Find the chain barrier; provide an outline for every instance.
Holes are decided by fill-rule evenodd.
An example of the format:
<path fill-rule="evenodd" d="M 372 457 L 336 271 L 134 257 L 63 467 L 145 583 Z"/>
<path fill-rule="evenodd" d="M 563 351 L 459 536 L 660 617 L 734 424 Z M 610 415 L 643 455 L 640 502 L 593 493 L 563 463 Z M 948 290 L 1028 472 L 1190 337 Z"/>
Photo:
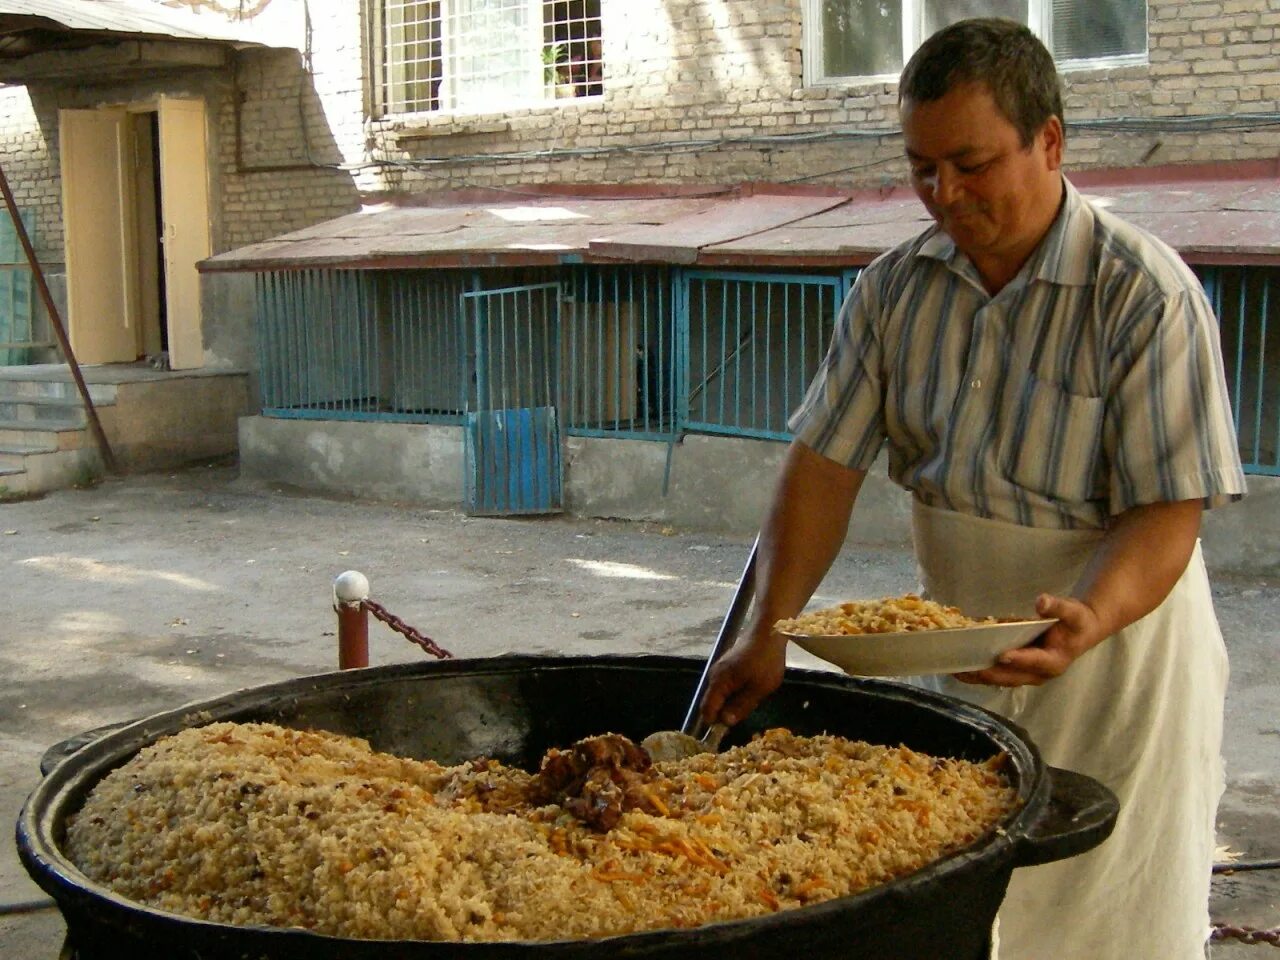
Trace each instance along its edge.
<path fill-rule="evenodd" d="M 1234 939 L 1250 945 L 1266 943 L 1276 947 L 1280 947 L 1280 928 L 1269 930 L 1260 930 L 1221 923 L 1214 923 L 1212 927 L 1210 940 L 1215 942 L 1230 939 Z"/>
<path fill-rule="evenodd" d="M 380 603 L 366 598 L 360 602 L 365 609 L 395 632 L 399 633 L 431 655 L 441 659 L 453 659 L 453 654 L 441 647 L 433 640 L 385 609 Z"/>

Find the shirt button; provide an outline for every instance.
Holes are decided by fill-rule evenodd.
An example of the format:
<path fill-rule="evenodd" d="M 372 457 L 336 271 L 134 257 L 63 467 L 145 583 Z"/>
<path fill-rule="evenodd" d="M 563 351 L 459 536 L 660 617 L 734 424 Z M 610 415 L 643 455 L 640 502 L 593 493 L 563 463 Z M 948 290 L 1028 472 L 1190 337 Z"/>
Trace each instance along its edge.
<path fill-rule="evenodd" d="M 982 385 L 982 381 L 979 379 L 975 379 L 970 382 L 971 388 L 975 390 L 980 389 Z"/>

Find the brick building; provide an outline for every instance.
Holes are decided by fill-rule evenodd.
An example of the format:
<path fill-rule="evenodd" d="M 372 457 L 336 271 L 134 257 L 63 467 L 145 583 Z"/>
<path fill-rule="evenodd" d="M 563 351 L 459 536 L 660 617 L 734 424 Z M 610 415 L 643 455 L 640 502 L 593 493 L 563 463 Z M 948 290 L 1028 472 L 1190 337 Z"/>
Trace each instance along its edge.
<path fill-rule="evenodd" d="M 653 283 L 671 299 L 662 309 L 600 296 L 591 348 L 606 349 L 606 321 L 647 343 L 667 329 L 680 345 L 649 352 L 647 368 L 599 362 L 591 371 L 601 393 L 625 391 L 639 407 L 653 406 L 642 385 L 656 362 L 677 394 L 653 423 L 613 403 L 614 429 L 568 415 L 569 501 L 589 510 L 711 523 L 716 503 L 678 507 L 682 463 L 705 434 L 765 447 L 751 455 L 767 466 L 783 432 L 751 422 L 737 393 L 734 416 L 691 416 L 692 392 L 723 373 L 732 349 L 689 374 L 690 282 L 717 283 L 713 302 L 729 311 L 728 282 L 751 288 L 730 306 L 738 317 L 759 297 L 837 293 L 880 248 L 920 226 L 921 210 L 908 198 L 896 112 L 896 73 L 935 20 L 939 6 L 922 0 L 834 4 L 808 0 L 728 0 L 722 3 L 579 0 L 500 0 L 454 9 L 450 0 L 381 0 L 323 5 L 303 0 L 109 0 L 0 2 L 1 162 L 34 229 L 37 249 L 75 337 L 106 305 L 75 303 L 74 237 L 62 140 L 70 111 L 118 112 L 117 144 L 161 142 L 165 102 L 197 105 L 204 118 L 208 253 L 197 303 L 165 302 L 167 310 L 197 309 L 196 320 L 164 319 L 144 289 L 162 274 L 139 248 L 119 310 L 151 304 L 139 338 L 106 359 L 125 363 L 167 347 L 176 368 L 247 372 L 250 408 L 273 408 L 269 382 L 298 360 L 264 342 L 264 310 L 274 335 L 312 322 L 296 312 L 338 302 L 327 283 L 350 283 L 354 313 L 409 290 L 458 302 L 458 294 L 562 284 Z M 1124 212 L 1164 236 L 1201 270 L 1232 318 L 1228 354 L 1252 473 L 1276 474 L 1280 379 L 1275 372 L 1276 273 L 1280 257 L 1280 10 L 1274 3 L 1135 0 L 1020 5 L 994 2 L 970 10 L 1025 16 L 1056 54 L 1064 79 L 1068 173 L 1119 195 Z M 466 370 L 457 403 L 342 403 L 327 371 L 241 431 L 257 458 L 266 446 L 288 453 L 258 461 L 263 476 L 302 473 L 319 486 L 456 502 L 465 479 Z M 493 206 L 570 209 L 566 216 L 609 227 L 549 239 L 474 231 L 452 246 L 439 237 Z M 350 449 L 341 420 L 362 420 L 360 444 L 380 430 L 416 431 L 382 438 L 379 459 L 398 460 L 426 433 L 453 453 L 421 456 L 407 476 L 330 475 L 333 449 Z M 765 195 L 840 198 L 823 211 L 742 224 L 726 205 Z M 587 446 L 621 438 L 658 443 L 598 456 L 627 465 L 628 482 L 605 476 Z M 802 252 L 776 229 L 819 214 L 829 219 Z M 658 224 L 659 242 L 607 249 L 596 241 Z M 427 228 L 411 210 L 454 210 L 455 223 Z M 146 220 L 137 189 L 118 203 L 116 216 Z M 385 309 L 371 306 L 357 337 L 386 327 Z M 123 11 L 115 24 L 86 23 L 85 7 Z M 635 491 L 636 476 L 657 477 L 657 500 Z M 379 371 L 366 371 L 346 394 L 369 393 Z M 699 268 L 737 271 L 733 279 L 684 275 Z M 314 438 L 320 422 L 339 424 L 323 443 Z M 690 222 L 717 228 L 691 240 Z M 470 336 L 465 303 L 454 321 Z M 785 398 L 805 373 L 788 372 Z M 760 496 L 742 492 L 749 516 Z M 842 222 L 858 239 L 837 241 Z"/>

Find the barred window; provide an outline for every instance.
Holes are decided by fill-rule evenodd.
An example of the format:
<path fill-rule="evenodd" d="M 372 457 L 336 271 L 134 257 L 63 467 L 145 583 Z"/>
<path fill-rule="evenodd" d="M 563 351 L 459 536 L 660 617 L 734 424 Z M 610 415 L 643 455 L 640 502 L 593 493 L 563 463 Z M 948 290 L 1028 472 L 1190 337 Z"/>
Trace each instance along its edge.
<path fill-rule="evenodd" d="M 600 0 L 374 0 L 370 21 L 370 50 L 376 61 L 375 114 L 394 115 L 440 111 L 489 112 L 567 98 L 603 95 L 604 90 Z"/>
<path fill-rule="evenodd" d="M 1147 12 L 1145 0 L 804 0 L 805 83 L 835 83 L 874 78 L 895 78 L 924 39 L 953 22 L 972 17 L 1004 17 L 1025 23 L 1045 42 L 1060 65 L 1068 68 L 1101 66 L 1143 61 L 1147 52 Z"/>

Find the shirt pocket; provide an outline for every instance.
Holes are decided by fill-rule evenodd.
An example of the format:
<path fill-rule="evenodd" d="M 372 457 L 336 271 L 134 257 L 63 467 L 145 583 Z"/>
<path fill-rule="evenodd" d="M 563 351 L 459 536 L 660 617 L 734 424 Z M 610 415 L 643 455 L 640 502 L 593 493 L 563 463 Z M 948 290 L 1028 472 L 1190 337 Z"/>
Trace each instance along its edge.
<path fill-rule="evenodd" d="M 1055 384 L 1027 373 L 1020 382 L 1012 384 L 1005 397 L 1000 445 L 1000 465 L 1007 478 L 1017 486 L 1056 500 L 1079 502 L 1096 499 L 1106 493 L 1097 474 L 1100 456 L 1104 409 L 1103 398 L 1072 393 Z"/>

